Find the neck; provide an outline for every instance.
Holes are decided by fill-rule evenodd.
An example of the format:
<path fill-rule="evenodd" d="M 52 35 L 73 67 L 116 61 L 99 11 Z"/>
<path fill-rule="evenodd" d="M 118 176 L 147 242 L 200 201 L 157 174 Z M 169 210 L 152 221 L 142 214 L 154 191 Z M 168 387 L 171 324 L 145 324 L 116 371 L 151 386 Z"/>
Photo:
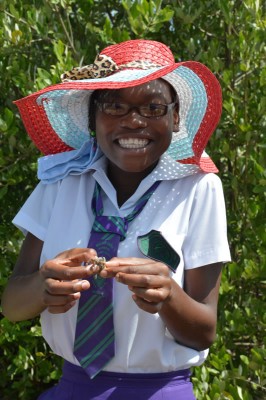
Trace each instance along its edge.
<path fill-rule="evenodd" d="M 154 169 L 155 165 L 143 171 L 139 172 L 130 172 L 124 171 L 117 167 L 116 165 L 109 163 L 107 173 L 108 177 L 116 190 L 117 194 L 117 201 L 119 206 L 126 202 L 134 193 L 137 189 L 142 180 Z"/>

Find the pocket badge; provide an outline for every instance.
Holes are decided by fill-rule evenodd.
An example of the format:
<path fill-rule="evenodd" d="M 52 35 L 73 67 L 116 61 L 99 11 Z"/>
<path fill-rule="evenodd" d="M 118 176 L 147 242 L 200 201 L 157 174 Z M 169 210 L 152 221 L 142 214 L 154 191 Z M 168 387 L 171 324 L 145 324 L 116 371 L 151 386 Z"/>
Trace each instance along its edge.
<path fill-rule="evenodd" d="M 149 233 L 137 237 L 137 241 L 139 249 L 143 255 L 156 261 L 159 261 L 165 264 L 175 273 L 180 262 L 180 256 L 167 241 L 160 232 L 152 229 Z"/>

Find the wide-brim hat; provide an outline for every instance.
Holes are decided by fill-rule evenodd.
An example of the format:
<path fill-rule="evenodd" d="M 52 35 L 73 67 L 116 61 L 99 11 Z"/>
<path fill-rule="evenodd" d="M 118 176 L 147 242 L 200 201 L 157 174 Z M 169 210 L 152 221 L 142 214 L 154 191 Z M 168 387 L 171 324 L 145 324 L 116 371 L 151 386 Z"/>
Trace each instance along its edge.
<path fill-rule="evenodd" d="M 173 54 L 167 46 L 159 42 L 141 39 L 128 41 L 106 47 L 96 58 L 94 64 L 80 68 L 75 68 L 70 72 L 63 74 L 63 82 L 43 89 L 15 102 L 18 108 L 27 132 L 38 149 L 45 155 L 55 154 L 81 148 L 90 137 L 88 109 L 92 92 L 101 89 L 121 89 L 143 84 L 152 80 L 161 78 L 169 82 L 177 93 L 179 101 L 179 132 L 173 132 L 172 142 L 167 152 L 175 160 L 182 163 L 198 165 L 203 172 L 218 172 L 214 162 L 203 152 L 220 119 L 222 107 L 222 100 L 220 84 L 212 72 L 204 65 L 198 62 L 192 61 L 175 62 Z"/>

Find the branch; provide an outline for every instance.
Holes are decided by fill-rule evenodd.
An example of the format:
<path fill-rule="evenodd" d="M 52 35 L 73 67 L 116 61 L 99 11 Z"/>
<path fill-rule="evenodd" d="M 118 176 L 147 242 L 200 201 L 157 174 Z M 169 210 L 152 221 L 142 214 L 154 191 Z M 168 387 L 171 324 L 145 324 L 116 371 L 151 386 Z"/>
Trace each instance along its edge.
<path fill-rule="evenodd" d="M 62 26 L 64 32 L 66 36 L 69 43 L 70 47 L 73 51 L 76 56 L 78 54 L 75 48 L 74 44 L 72 28 L 70 22 L 68 15 L 67 16 L 68 23 L 70 32 L 69 33 L 62 17 L 60 13 L 60 11 L 57 5 L 54 5 L 54 10 L 52 9 L 53 11 L 55 10 L 59 17 L 60 22 Z M 51 8 L 51 5 L 49 1 L 45 0 L 45 1 Z"/>

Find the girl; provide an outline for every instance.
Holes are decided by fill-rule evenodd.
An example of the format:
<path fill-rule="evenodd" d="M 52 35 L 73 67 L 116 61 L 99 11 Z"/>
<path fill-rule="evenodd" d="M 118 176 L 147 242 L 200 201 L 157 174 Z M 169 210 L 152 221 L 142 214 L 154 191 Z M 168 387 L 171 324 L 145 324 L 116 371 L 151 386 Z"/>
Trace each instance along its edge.
<path fill-rule="evenodd" d="M 219 84 L 213 74 L 202 64 L 195 62 L 176 63 L 170 50 L 162 43 L 146 40 L 132 40 L 107 47 L 96 58 L 94 64 L 73 70 L 63 75 L 63 83 L 49 87 L 16 102 L 28 133 L 36 145 L 46 156 L 39 160 L 40 183 L 16 216 L 14 222 L 26 235 L 20 254 L 2 299 L 3 313 L 13 322 L 41 315 L 43 336 L 56 354 L 64 358 L 63 375 L 57 386 L 40 395 L 39 400 L 95 399 L 194 399 L 189 368 L 202 364 L 215 337 L 218 296 L 222 264 L 230 260 L 226 231 L 226 220 L 222 187 L 214 163 L 203 151 L 219 120 L 221 112 L 221 93 Z"/>

